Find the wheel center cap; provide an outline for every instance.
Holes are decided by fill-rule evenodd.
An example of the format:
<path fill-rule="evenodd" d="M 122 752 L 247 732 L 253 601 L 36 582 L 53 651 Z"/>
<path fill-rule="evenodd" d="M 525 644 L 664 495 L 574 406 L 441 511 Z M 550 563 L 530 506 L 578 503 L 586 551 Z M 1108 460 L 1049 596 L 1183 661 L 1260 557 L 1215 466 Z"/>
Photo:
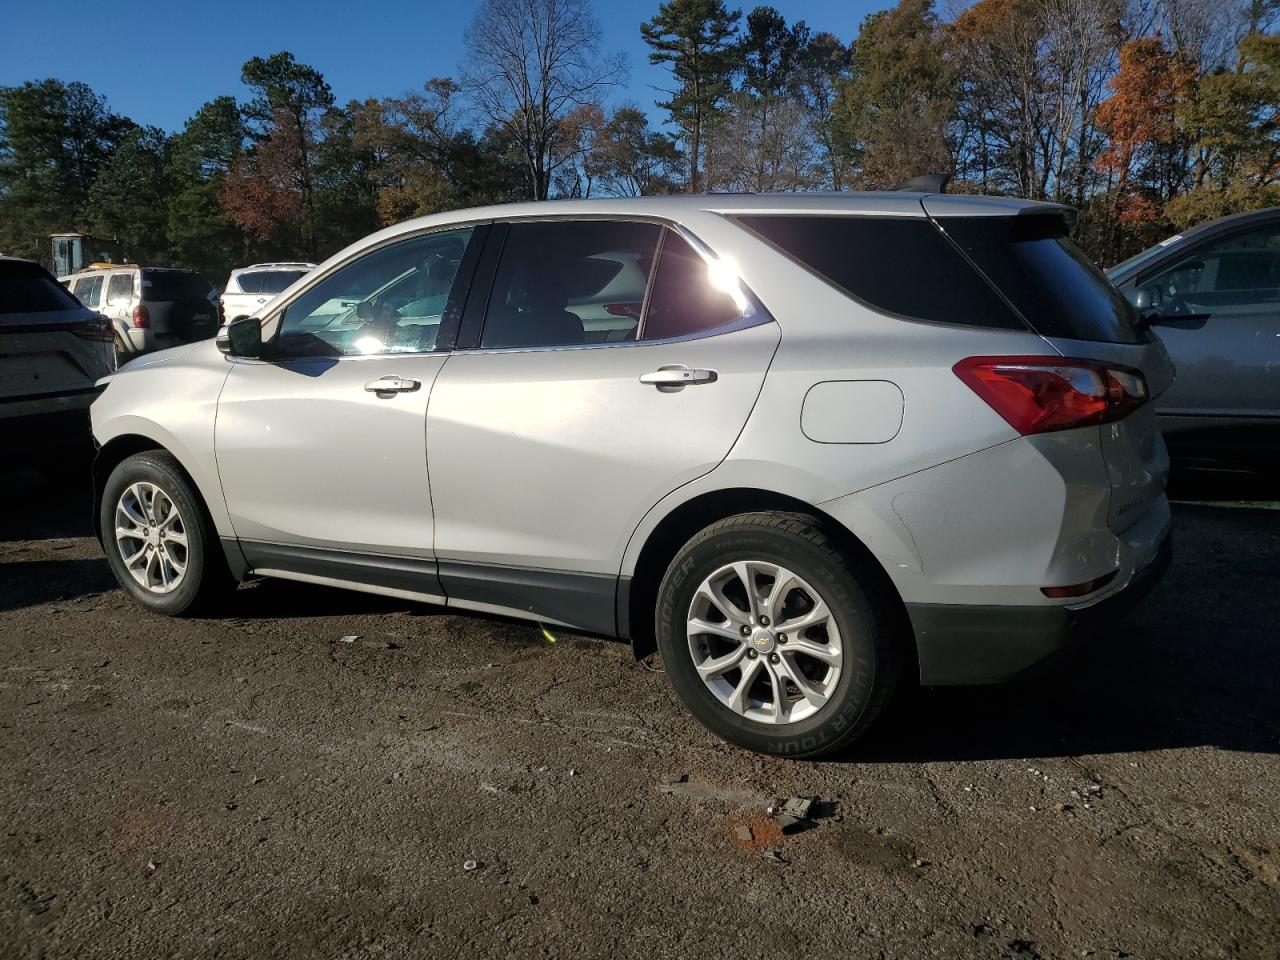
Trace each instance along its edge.
<path fill-rule="evenodd" d="M 772 653 L 775 647 L 776 641 L 774 634 L 770 630 L 763 628 L 758 628 L 751 634 L 750 643 L 752 648 L 761 654 L 767 654 Z"/>
<path fill-rule="evenodd" d="M 147 540 L 150 546 L 155 547 L 159 546 L 160 539 L 159 532 L 153 528 L 147 532 Z"/>

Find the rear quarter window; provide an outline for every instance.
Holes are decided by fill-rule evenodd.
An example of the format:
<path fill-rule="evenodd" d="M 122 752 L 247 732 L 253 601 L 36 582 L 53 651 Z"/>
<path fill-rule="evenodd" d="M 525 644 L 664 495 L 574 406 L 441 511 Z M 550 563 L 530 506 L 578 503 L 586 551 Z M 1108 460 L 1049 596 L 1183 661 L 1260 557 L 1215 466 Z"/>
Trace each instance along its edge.
<path fill-rule="evenodd" d="M 704 335 L 732 326 L 744 318 L 744 308 L 734 301 L 732 296 L 712 283 L 707 263 L 677 232 L 666 230 L 653 281 L 653 287 L 644 321 L 643 340 L 653 340 Z"/>
<path fill-rule="evenodd" d="M 939 219 L 941 228 L 1020 312 L 1032 329 L 1045 337 L 1132 344 L 1147 340 L 1137 329 L 1132 308 L 1097 266 L 1066 237 L 1066 223 L 1058 215 L 1025 215 L 1009 217 L 964 217 Z"/>
<path fill-rule="evenodd" d="M 914 320 L 990 328 L 1026 330 L 1026 325 L 929 220 L 923 217 L 807 216 L 754 215 L 737 217 L 737 221 L 794 260 L 861 303 L 883 313 Z"/>

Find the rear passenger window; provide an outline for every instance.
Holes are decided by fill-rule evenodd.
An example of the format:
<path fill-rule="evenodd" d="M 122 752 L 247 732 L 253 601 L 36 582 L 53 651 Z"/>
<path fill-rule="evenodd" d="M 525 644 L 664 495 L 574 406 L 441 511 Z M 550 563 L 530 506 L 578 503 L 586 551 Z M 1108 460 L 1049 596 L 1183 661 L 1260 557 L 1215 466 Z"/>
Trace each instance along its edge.
<path fill-rule="evenodd" d="M 738 217 L 739 221 L 782 252 L 860 302 L 879 311 L 911 319 L 981 327 L 1026 330 L 1026 326 L 928 219 L 849 216 L 786 216 L 756 215 Z"/>
<path fill-rule="evenodd" d="M 557 346 L 635 340 L 661 228 L 652 223 L 599 221 L 544 221 L 511 224 L 497 269 L 485 319 L 480 346 L 487 349 Z"/>
<path fill-rule="evenodd" d="M 95 309 L 99 307 L 103 282 L 103 276 L 97 276 L 83 279 L 77 281 L 74 290 L 75 296 L 86 306 Z"/>
<path fill-rule="evenodd" d="M 673 231 L 667 230 L 662 247 L 644 325 L 643 340 L 655 340 L 702 334 L 743 320 L 748 307 L 743 295 L 736 287 L 736 278 L 727 277 L 718 284 L 710 266 L 683 238 Z M 733 290 L 726 289 L 726 283 L 734 284 Z"/>

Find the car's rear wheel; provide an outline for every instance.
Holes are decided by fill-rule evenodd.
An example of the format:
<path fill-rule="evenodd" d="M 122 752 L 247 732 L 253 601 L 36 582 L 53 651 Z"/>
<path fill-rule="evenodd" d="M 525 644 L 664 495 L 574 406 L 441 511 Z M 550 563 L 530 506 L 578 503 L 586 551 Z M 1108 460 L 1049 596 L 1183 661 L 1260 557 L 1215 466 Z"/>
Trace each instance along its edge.
<path fill-rule="evenodd" d="M 175 460 L 165 452 L 149 451 L 128 457 L 113 469 L 105 485 L 99 518 L 103 544 L 111 569 L 124 590 L 147 608 L 168 615 L 189 614 L 205 609 L 234 585 L 216 537 L 196 491 Z"/>
<path fill-rule="evenodd" d="M 802 757 L 820 756 L 841 748 L 867 729 L 898 686 L 901 659 L 888 603 L 876 578 L 837 546 L 813 517 L 786 513 L 757 513 L 727 518 L 699 532 L 674 558 L 659 589 L 656 630 L 659 650 L 677 693 L 702 723 L 725 739 L 754 751 Z"/>

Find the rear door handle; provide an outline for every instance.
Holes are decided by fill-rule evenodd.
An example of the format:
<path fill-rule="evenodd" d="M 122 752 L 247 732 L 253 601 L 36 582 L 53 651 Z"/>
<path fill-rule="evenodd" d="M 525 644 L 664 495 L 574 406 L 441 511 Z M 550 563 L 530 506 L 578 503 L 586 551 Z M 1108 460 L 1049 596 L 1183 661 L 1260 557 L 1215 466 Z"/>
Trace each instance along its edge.
<path fill-rule="evenodd" d="M 719 378 L 716 370 L 702 369 L 691 369 L 683 365 L 663 366 L 655 371 L 643 374 L 639 378 L 641 383 L 664 387 L 680 387 L 714 382 Z"/>
<path fill-rule="evenodd" d="M 418 391 L 421 385 L 421 381 L 390 375 L 369 382 L 364 385 L 365 391 L 375 393 L 379 395 Z"/>

